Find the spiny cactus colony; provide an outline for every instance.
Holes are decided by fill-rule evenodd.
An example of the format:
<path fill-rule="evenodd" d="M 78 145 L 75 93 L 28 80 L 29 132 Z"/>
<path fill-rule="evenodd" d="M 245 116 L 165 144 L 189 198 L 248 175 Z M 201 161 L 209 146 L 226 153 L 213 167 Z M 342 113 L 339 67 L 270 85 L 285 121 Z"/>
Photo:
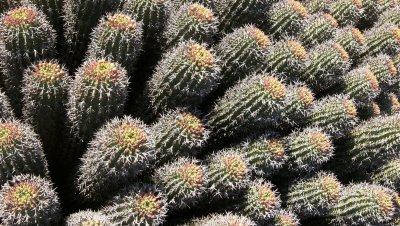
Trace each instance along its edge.
<path fill-rule="evenodd" d="M 400 226 L 400 51 L 400 0 L 0 0 L 0 226 L 156 226 L 160 225 L 203 226 L 337 226 Z"/>

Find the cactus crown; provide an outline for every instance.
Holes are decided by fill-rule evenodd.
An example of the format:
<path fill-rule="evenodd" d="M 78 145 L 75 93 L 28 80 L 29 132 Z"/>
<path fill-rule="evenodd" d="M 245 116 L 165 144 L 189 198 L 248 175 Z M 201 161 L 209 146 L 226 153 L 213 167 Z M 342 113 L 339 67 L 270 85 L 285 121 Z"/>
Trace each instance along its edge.
<path fill-rule="evenodd" d="M 110 28 L 116 30 L 128 31 L 132 31 L 136 29 L 137 25 L 137 23 L 135 20 L 128 16 L 123 14 L 117 14 L 107 17 L 106 21 L 106 25 Z"/>
<path fill-rule="evenodd" d="M 296 90 L 296 94 L 301 103 L 305 106 L 311 106 L 314 101 L 314 96 L 312 92 L 309 88 L 305 87 L 300 87 Z"/>
<path fill-rule="evenodd" d="M 331 14 L 325 13 L 324 12 L 323 16 L 329 23 L 331 26 L 337 28 L 339 25 L 337 21 Z"/>
<path fill-rule="evenodd" d="M 255 27 L 251 26 L 247 28 L 250 35 L 256 42 L 261 48 L 266 48 L 270 46 L 271 42 L 267 35 L 266 35 L 259 29 Z"/>
<path fill-rule="evenodd" d="M 177 124 L 185 131 L 183 132 L 193 138 L 198 138 L 202 136 L 204 132 L 205 129 L 203 124 L 200 119 L 189 113 L 183 113 L 180 118 L 179 117 Z"/>
<path fill-rule="evenodd" d="M 64 70 L 59 64 L 51 62 L 46 62 L 42 61 L 37 64 L 33 67 L 33 74 L 34 78 L 40 82 L 54 84 L 59 82 L 62 81 L 64 74 L 65 76 L 65 72 Z"/>
<path fill-rule="evenodd" d="M 337 200 L 340 194 L 341 186 L 341 185 L 337 180 L 337 179 L 331 176 L 323 176 L 320 181 L 323 192 L 323 195 L 330 201 Z"/>
<path fill-rule="evenodd" d="M 150 192 L 145 193 L 141 192 L 143 193 L 138 194 L 133 201 L 132 206 L 132 210 L 133 212 L 141 217 L 150 218 L 155 218 L 161 211 L 161 202 L 156 196 L 156 195 Z"/>
<path fill-rule="evenodd" d="M 369 82 L 372 89 L 375 90 L 379 90 L 379 83 L 375 75 L 369 70 L 368 71 L 366 75 L 366 78 Z"/>
<path fill-rule="evenodd" d="M 80 226 L 105 226 L 104 224 L 99 221 L 95 220 L 86 220 L 81 222 L 80 221 Z"/>
<path fill-rule="evenodd" d="M 13 145 L 15 140 L 20 136 L 21 132 L 20 130 L 15 124 L 11 123 L 4 123 L 0 124 L 0 150 L 3 151 L 9 148 Z"/>
<path fill-rule="evenodd" d="M 332 148 L 332 144 L 329 138 L 326 134 L 319 131 L 313 131 L 310 138 L 312 143 L 317 150 L 322 153 L 327 154 L 331 152 Z"/>
<path fill-rule="evenodd" d="M 397 112 L 399 112 L 400 110 L 400 104 L 399 100 L 395 94 L 391 93 L 390 92 L 389 97 L 391 105 L 392 111 Z"/>
<path fill-rule="evenodd" d="M 363 4 L 362 0 L 352 0 L 353 4 L 358 8 L 361 9 L 363 8 Z"/>
<path fill-rule="evenodd" d="M 296 58 L 297 58 L 302 61 L 305 61 L 307 57 L 307 52 L 305 48 L 298 42 L 293 40 L 289 40 L 288 43 L 287 43 L 290 50 Z"/>
<path fill-rule="evenodd" d="M 21 182 L 16 184 L 5 193 L 5 200 L 9 209 L 13 212 L 17 212 L 26 211 L 32 209 L 33 209 L 38 205 L 39 197 L 39 189 L 41 189 L 34 184 L 27 182 Z"/>
<path fill-rule="evenodd" d="M 351 27 L 351 32 L 353 37 L 357 42 L 361 44 L 365 44 L 366 40 L 365 36 L 362 33 L 358 28 L 353 27 L 352 29 Z"/>
<path fill-rule="evenodd" d="M 204 176 L 203 171 L 201 167 L 195 164 L 191 163 L 187 163 L 180 167 L 180 170 L 178 171 L 178 175 L 180 179 L 184 184 L 185 187 L 194 188 L 196 188 L 201 187 L 205 179 Z"/>
<path fill-rule="evenodd" d="M 350 61 L 350 57 L 347 51 L 345 50 L 343 46 L 337 43 L 336 44 L 335 42 L 334 47 L 338 52 L 343 61 L 348 62 Z"/>
<path fill-rule="evenodd" d="M 200 45 L 196 43 L 191 43 L 187 48 L 187 58 L 198 67 L 198 68 L 203 69 L 211 68 L 214 64 L 215 60 L 211 52 L 201 45 Z"/>
<path fill-rule="evenodd" d="M 393 202 L 393 197 L 389 194 L 386 192 L 382 191 L 378 191 L 376 195 L 376 199 L 379 209 L 379 210 L 383 216 L 391 216 L 391 215 L 393 212 L 394 207 Z"/>
<path fill-rule="evenodd" d="M 347 114 L 350 118 L 356 118 L 357 116 L 357 110 L 355 105 L 353 101 L 352 100 L 344 99 L 342 102 L 343 105 Z"/>
<path fill-rule="evenodd" d="M 108 83 L 117 80 L 120 74 L 116 64 L 107 60 L 101 59 L 99 60 L 94 60 L 90 62 L 89 63 L 86 67 L 85 70 L 85 77 L 87 81 L 95 84 L 102 83 Z"/>
<path fill-rule="evenodd" d="M 37 17 L 38 19 L 38 12 L 34 8 L 23 6 L 25 7 L 20 7 L 12 10 L 10 11 L 5 15 L 3 23 L 8 27 L 11 28 L 21 28 L 28 27 L 34 25 L 38 22 Z"/>
<path fill-rule="evenodd" d="M 281 100 L 285 98 L 286 94 L 286 88 L 284 84 L 276 78 L 272 76 L 266 76 L 264 79 L 264 86 L 265 88 L 268 92 L 273 100 Z"/>
<path fill-rule="evenodd" d="M 400 28 L 396 27 L 394 28 L 393 28 L 391 32 L 392 32 L 392 36 L 398 41 L 400 41 Z"/>
<path fill-rule="evenodd" d="M 394 62 L 390 59 L 389 58 L 386 62 L 386 66 L 390 74 L 393 78 L 397 77 L 398 72 Z"/>
<path fill-rule="evenodd" d="M 304 18 L 308 16 L 308 11 L 301 2 L 293 0 L 289 0 L 288 2 L 290 7 L 299 15 Z"/>
<path fill-rule="evenodd" d="M 215 18 L 212 11 L 204 6 L 197 3 L 193 3 L 188 9 L 188 15 L 197 20 L 201 22 L 211 23 L 212 22 L 216 19 Z"/>
<path fill-rule="evenodd" d="M 126 155 L 130 155 L 139 151 L 142 147 L 146 145 L 147 141 L 147 139 L 145 131 L 137 126 L 137 125 L 125 123 L 115 129 L 115 133 L 116 141 L 117 145 L 124 149 Z"/>
<path fill-rule="evenodd" d="M 381 114 L 381 110 L 379 106 L 376 102 L 372 102 L 371 105 L 372 111 L 374 116 L 380 116 Z M 399 106 L 400 108 L 400 103 Z"/>
<path fill-rule="evenodd" d="M 223 163 L 225 170 L 229 177 L 235 181 L 240 181 L 244 179 L 246 175 L 247 167 L 245 163 L 241 158 L 242 157 L 238 156 L 230 155 L 232 156 L 227 156 L 223 158 Z"/>
<path fill-rule="evenodd" d="M 269 148 L 271 153 L 272 153 L 274 158 L 278 160 L 280 160 L 284 158 L 285 154 L 285 148 L 284 143 L 282 140 L 273 138 L 273 139 L 266 140 L 265 143 L 266 143 L 265 146 Z"/>
<path fill-rule="evenodd" d="M 275 208 L 277 203 L 277 197 L 274 191 L 272 190 L 270 185 L 266 184 L 260 184 L 253 188 L 252 188 L 250 192 L 254 194 L 253 195 L 255 198 L 256 196 L 258 201 L 265 209 L 270 210 Z"/>
<path fill-rule="evenodd" d="M 276 217 L 276 225 L 279 226 L 297 226 L 298 224 L 297 220 L 293 215 L 286 212 L 280 212 Z"/>

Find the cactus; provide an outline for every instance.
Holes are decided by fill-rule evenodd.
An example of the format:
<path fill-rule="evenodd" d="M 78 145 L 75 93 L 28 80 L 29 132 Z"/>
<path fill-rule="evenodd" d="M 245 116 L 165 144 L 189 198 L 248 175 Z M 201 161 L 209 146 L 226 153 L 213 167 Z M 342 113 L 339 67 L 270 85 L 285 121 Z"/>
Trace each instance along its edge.
<path fill-rule="evenodd" d="M 328 11 L 329 5 L 331 1 L 332 0 L 304 0 L 303 3 L 307 10 L 310 14 L 316 14 L 314 13 L 324 12 Z"/>
<path fill-rule="evenodd" d="M 398 159 L 394 159 L 389 161 L 382 166 L 375 170 L 375 171 L 371 177 L 371 182 L 375 184 L 379 184 L 390 188 L 399 191 L 400 189 L 400 160 Z"/>
<path fill-rule="evenodd" d="M 351 26 L 347 26 L 340 29 L 337 29 L 333 36 L 334 41 L 342 46 L 348 53 L 354 64 L 361 56 L 365 51 L 366 45 L 366 39 L 361 31 L 355 27 Z"/>
<path fill-rule="evenodd" d="M 213 36 L 217 34 L 218 30 L 218 19 L 214 15 L 212 10 L 198 3 L 186 3 L 180 7 L 178 11 L 169 18 L 164 34 L 166 41 L 166 46 L 169 47 L 173 46 L 182 41 L 186 41 L 190 39 L 197 42 L 202 43 L 206 43 L 210 46 L 213 42 Z"/>
<path fill-rule="evenodd" d="M 382 114 L 381 108 L 378 104 L 377 102 L 373 101 L 367 104 L 361 105 L 359 109 L 359 117 L 362 119 L 369 119 L 375 117 L 381 116 Z"/>
<path fill-rule="evenodd" d="M 377 25 L 375 26 L 381 26 L 385 24 L 393 24 L 399 26 L 400 24 L 400 15 L 399 10 L 400 12 L 400 6 L 396 6 L 388 9 L 382 13 L 377 21 Z"/>
<path fill-rule="evenodd" d="M 67 107 L 68 119 L 74 135 L 76 137 L 84 142 L 88 141 L 95 130 L 99 128 L 105 121 L 121 114 L 127 97 L 128 79 L 126 72 L 119 64 L 104 59 L 92 58 L 86 61 L 77 71 L 69 92 Z"/>
<path fill-rule="evenodd" d="M 149 162 L 153 159 L 154 149 L 154 142 L 149 130 L 143 123 L 130 117 L 125 117 L 121 119 L 116 118 L 112 120 L 99 130 L 95 135 L 81 161 L 76 182 L 79 194 L 85 200 L 92 202 L 100 201 L 106 199 L 108 195 L 132 179 L 136 178 L 140 173 L 148 167 Z"/>
<path fill-rule="evenodd" d="M 339 198 L 341 194 L 342 186 L 338 180 L 335 175 L 329 173 L 323 172 L 319 172 L 317 175 L 311 178 L 297 182 L 289 187 L 289 191 L 287 197 L 287 204 L 288 208 L 292 210 L 300 216 L 305 217 L 324 217 L 328 216 L 330 209 L 335 205 Z"/>
<path fill-rule="evenodd" d="M 330 14 L 324 13 L 319 13 L 309 16 L 305 21 L 304 27 L 299 36 L 299 40 L 306 46 L 310 47 L 328 40 L 331 38 L 338 26 L 338 22 Z"/>
<path fill-rule="evenodd" d="M 335 95 L 333 96 L 328 96 L 319 100 L 311 107 L 309 121 L 310 125 L 314 126 L 319 127 L 332 136 L 336 139 L 345 135 L 356 124 L 358 120 L 357 115 L 357 110 L 354 101 L 343 95 Z"/>
<path fill-rule="evenodd" d="M 209 50 L 204 46 L 191 41 L 181 43 L 171 50 L 165 53 L 162 59 L 158 64 L 153 75 L 148 82 L 147 87 L 147 94 L 149 97 L 152 109 L 156 113 L 160 113 L 164 110 L 171 109 L 182 106 L 188 106 L 195 107 L 201 103 L 204 99 L 217 85 L 220 78 L 218 62 L 213 50 Z"/>
<path fill-rule="evenodd" d="M 358 24 L 359 27 L 363 28 L 372 26 L 378 19 L 380 15 L 384 12 L 382 5 L 382 1 L 370 0 L 361 0 L 362 6 L 362 11 L 363 9 L 362 15 Z"/>
<path fill-rule="evenodd" d="M 374 57 L 367 58 L 364 62 L 363 66 L 368 68 L 375 76 L 379 83 L 383 91 L 386 91 L 391 89 L 399 80 L 399 74 L 395 63 L 392 59 L 392 58 L 386 55 L 380 54 L 378 56 Z"/>
<path fill-rule="evenodd" d="M 271 74 L 257 74 L 248 77 L 229 89 L 222 98 L 219 99 L 214 107 L 208 115 L 208 123 L 213 132 L 213 137 L 227 138 L 234 136 L 239 136 L 246 133 L 273 123 L 278 120 L 282 110 L 286 95 L 286 86 L 280 80 Z"/>
<path fill-rule="evenodd" d="M 105 206 L 102 210 L 110 220 L 113 223 L 110 225 L 151 225 L 155 226 L 160 225 L 165 221 L 168 206 L 166 197 L 160 190 L 153 186 L 145 184 L 139 184 L 125 188 L 119 195 L 118 195 L 113 198 L 108 205 Z"/>
<path fill-rule="evenodd" d="M 0 184 L 4 184 L 9 179 L 15 175 L 26 173 L 43 176 L 47 176 L 48 172 L 47 165 L 40 141 L 30 126 L 19 122 L 13 119 L 7 120 L 2 119 L 0 123 L 0 162 L 3 162 L 0 165 Z"/>
<path fill-rule="evenodd" d="M 277 3 L 273 5 L 269 12 L 269 33 L 275 37 L 280 38 L 286 35 L 292 36 L 297 34 L 303 29 L 305 20 L 309 15 L 308 11 L 300 1 L 292 0 L 282 0 Z"/>
<path fill-rule="evenodd" d="M 257 226 L 255 225 L 257 224 L 247 217 L 240 215 L 234 214 L 230 212 L 228 212 L 224 214 L 212 214 L 208 216 L 201 219 L 195 219 L 186 226 L 230 226 L 234 225 L 247 226 Z"/>
<path fill-rule="evenodd" d="M 235 197 L 235 194 L 241 191 L 247 187 L 249 182 L 250 165 L 244 155 L 237 151 L 228 149 L 213 154 L 209 156 L 207 170 L 206 170 L 209 181 L 209 190 L 213 197 L 220 198 L 231 198 Z"/>
<path fill-rule="evenodd" d="M 338 22 L 340 26 L 344 26 L 346 25 L 353 24 L 353 25 L 357 24 L 362 17 L 363 15 L 363 0 L 338 0 L 336 1 L 331 1 L 331 2 L 328 7 L 328 11 Z"/>
<path fill-rule="evenodd" d="M 392 190 L 377 185 L 364 183 L 352 184 L 344 188 L 338 200 L 336 205 L 332 208 L 331 213 L 333 217 L 333 223 L 336 223 L 340 225 L 381 225 L 385 224 L 390 220 L 391 220 L 395 212 L 396 201 Z"/>
<path fill-rule="evenodd" d="M 66 226 L 104 226 L 111 225 L 111 223 L 103 213 L 88 210 L 86 211 L 82 211 L 75 213 L 69 215 L 66 219 Z"/>
<path fill-rule="evenodd" d="M 316 46 L 310 50 L 309 57 L 306 68 L 304 72 L 300 78 L 305 81 L 316 91 L 321 91 L 325 90 L 329 88 L 338 82 L 338 77 L 342 76 L 348 69 L 350 65 L 350 57 L 344 47 L 337 43 L 329 41 Z"/>
<path fill-rule="evenodd" d="M 281 202 L 278 192 L 274 188 L 272 184 L 261 179 L 259 179 L 250 183 L 248 190 L 247 190 L 243 201 L 240 205 L 240 212 L 244 215 L 257 222 L 261 224 L 266 222 L 275 216 L 277 212 L 280 208 Z"/>
<path fill-rule="evenodd" d="M 201 120 L 192 114 L 184 110 L 178 109 L 169 112 L 161 117 L 157 123 L 152 126 L 152 135 L 154 139 L 156 152 L 155 155 L 155 164 L 159 165 L 179 156 L 194 156 L 204 146 L 207 139 L 209 131 L 205 127 L 205 126 Z"/>
<path fill-rule="evenodd" d="M 47 226 L 58 225 L 62 217 L 61 212 L 60 204 L 58 200 L 57 193 L 55 192 L 51 183 L 45 179 L 30 175 L 20 175 L 15 177 L 1 187 L 0 194 L 0 218 L 2 219 L 2 223 L 6 225 L 40 225 Z"/>
<path fill-rule="evenodd" d="M 0 118 L 5 119 L 11 119 L 15 117 L 14 114 L 13 110 L 11 107 L 11 105 L 9 99 L 6 95 L 5 93 L 0 90 Z"/>
<path fill-rule="evenodd" d="M 206 175 L 205 167 L 200 164 L 198 160 L 186 158 L 179 158 L 165 165 L 157 170 L 153 179 L 159 187 L 163 188 L 167 196 L 169 209 L 173 210 L 189 208 L 195 206 L 197 202 L 203 198 L 207 189 L 207 185 L 208 181 Z"/>
<path fill-rule="evenodd" d="M 331 141 L 331 137 L 317 128 L 307 128 L 303 130 L 298 132 L 294 132 L 288 136 L 284 140 L 287 153 L 288 157 L 288 164 L 291 171 L 309 172 L 315 170 L 319 168 L 325 163 L 332 158 L 334 150 L 333 142 Z"/>
<path fill-rule="evenodd" d="M 20 89 L 24 70 L 34 61 L 53 56 L 55 52 L 55 32 L 46 19 L 45 15 L 35 7 L 31 5 L 25 5 L 13 9 L 3 14 L 0 18 L 0 36 L 2 39 L 0 46 L 0 66 L 2 69 L 2 81 L 5 87 L 5 91 L 10 100 L 12 105 L 15 109 L 17 115 L 21 115 L 21 104 L 22 94 Z"/>
<path fill-rule="evenodd" d="M 400 38 L 400 29 L 398 26 L 391 24 L 384 24 L 384 25 L 371 28 L 371 29 L 365 32 L 366 40 L 366 50 L 364 54 L 365 55 L 373 56 L 379 54 L 379 53 L 393 55 L 396 53 L 399 48 Z"/>
<path fill-rule="evenodd" d="M 92 57 L 107 58 L 119 63 L 131 74 L 135 63 L 142 49 L 142 24 L 129 16 L 121 13 L 115 13 L 113 14 L 109 14 L 101 19 L 99 23 L 92 33 L 92 40 L 88 50 L 88 55 Z"/>
<path fill-rule="evenodd" d="M 300 222 L 297 216 L 291 212 L 286 210 L 280 210 L 276 215 L 271 221 L 271 224 L 267 224 L 270 226 L 300 226 Z"/>
<path fill-rule="evenodd" d="M 215 48 L 219 58 L 223 64 L 221 71 L 222 78 L 221 81 L 221 86 L 225 88 L 231 85 L 237 81 L 254 72 L 258 71 L 265 66 L 265 60 L 268 55 L 268 49 L 272 43 L 267 35 L 266 35 L 259 29 L 253 26 L 244 26 L 236 29 L 232 32 L 224 36 L 217 46 Z"/>
<path fill-rule="evenodd" d="M 256 175 L 265 177 L 270 176 L 275 173 L 282 168 L 287 161 L 288 158 L 283 141 L 280 139 L 272 137 L 265 136 L 254 140 L 250 142 L 243 143 L 240 147 L 240 151 L 245 157 L 253 168 L 252 170 Z"/>
<path fill-rule="evenodd" d="M 58 35 L 61 35 L 62 27 L 62 18 L 61 20 L 62 12 L 62 8 L 63 0 L 20 0 L 18 1 L 26 2 L 32 4 L 33 4 L 38 8 L 45 13 L 51 24 L 58 33 Z"/>

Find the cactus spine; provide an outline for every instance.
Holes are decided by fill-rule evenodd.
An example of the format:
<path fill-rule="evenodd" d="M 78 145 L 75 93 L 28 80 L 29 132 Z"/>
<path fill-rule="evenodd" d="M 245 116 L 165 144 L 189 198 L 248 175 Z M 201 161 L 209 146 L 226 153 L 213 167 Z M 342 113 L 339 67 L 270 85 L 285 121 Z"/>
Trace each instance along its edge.
<path fill-rule="evenodd" d="M 398 191 L 400 190 L 400 160 L 398 159 L 394 159 L 389 161 L 375 171 L 371 177 L 371 181 L 376 184 L 380 184 L 382 185 Z"/>
<path fill-rule="evenodd" d="M 384 24 L 384 25 L 372 28 L 365 33 L 366 39 L 366 52 L 363 54 L 373 56 L 379 54 L 379 53 L 393 55 L 395 54 L 399 47 L 400 33 L 400 29 L 398 26 L 391 24 Z"/>
<path fill-rule="evenodd" d="M 66 226 L 104 226 L 111 225 L 111 223 L 103 213 L 91 211 L 87 210 L 88 211 L 81 211 L 77 213 L 71 214 L 66 218 Z"/>
<path fill-rule="evenodd" d="M 367 58 L 364 62 L 364 66 L 368 68 L 375 76 L 379 83 L 379 84 L 384 91 L 390 90 L 399 80 L 399 74 L 395 63 L 392 59 L 392 58 L 387 55 L 379 54 L 379 55 L 375 57 Z"/>
<path fill-rule="evenodd" d="M 361 18 L 363 15 L 363 0 L 340 0 L 336 1 L 332 1 L 329 5 L 328 8 L 328 12 L 337 20 L 341 27 L 342 26 L 358 23 Z"/>
<path fill-rule="evenodd" d="M 361 31 L 355 27 L 351 26 L 347 26 L 340 29 L 337 29 L 335 33 L 334 34 L 334 41 L 342 46 L 348 53 L 350 57 L 353 61 L 353 63 L 357 62 L 361 56 L 366 50 L 365 51 L 366 45 L 366 39 Z"/>
<path fill-rule="evenodd" d="M 321 43 L 330 39 L 337 28 L 338 27 L 338 23 L 335 18 L 333 18 L 330 14 L 325 13 L 321 14 L 315 14 L 307 18 L 305 21 L 304 29 L 301 32 L 299 39 L 305 46 L 313 46 L 317 44 Z"/>

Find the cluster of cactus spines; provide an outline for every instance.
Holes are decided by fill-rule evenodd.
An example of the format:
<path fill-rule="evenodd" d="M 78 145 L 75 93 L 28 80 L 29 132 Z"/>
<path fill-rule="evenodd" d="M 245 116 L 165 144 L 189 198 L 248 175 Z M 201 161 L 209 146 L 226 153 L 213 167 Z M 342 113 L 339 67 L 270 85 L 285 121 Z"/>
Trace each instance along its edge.
<path fill-rule="evenodd" d="M 143 39 L 142 24 L 130 16 L 122 13 L 115 13 L 113 14 L 109 14 L 101 19 L 99 23 L 92 33 L 91 43 L 88 50 L 88 55 L 92 57 L 107 58 L 120 63 L 129 73 L 133 71 L 133 66 L 142 50 Z"/>
<path fill-rule="evenodd" d="M 351 61 L 350 57 L 348 53 L 343 46 L 338 43 L 331 41 L 329 41 L 313 47 L 308 54 L 309 58 L 304 73 L 299 77 L 306 82 L 316 91 L 322 91 L 329 88 L 339 82 L 338 76 L 340 78 L 348 69 L 350 65 Z"/>
<path fill-rule="evenodd" d="M 14 177 L 14 178 L 3 185 L 0 191 L 0 217 L 4 225 L 41 225 L 45 226 L 58 225 L 61 219 L 61 210 L 57 195 L 53 188 L 53 185 L 46 179 L 27 174 L 23 174 Z"/>
<path fill-rule="evenodd" d="M 328 8 L 328 12 L 337 20 L 341 27 L 342 26 L 352 24 L 356 24 L 362 18 L 363 14 L 363 1 L 361 0 L 340 0 L 336 1 L 332 1 L 329 5 Z"/>
<path fill-rule="evenodd" d="M 366 45 L 366 39 L 361 31 L 357 28 L 353 26 L 350 25 L 336 30 L 333 36 L 334 41 L 342 46 L 348 53 L 353 63 L 357 62 L 361 56 L 365 51 Z"/>
<path fill-rule="evenodd" d="M 201 43 L 206 43 L 209 45 L 213 44 L 213 36 L 217 35 L 218 27 L 218 19 L 214 14 L 212 10 L 198 3 L 190 3 L 190 2 L 181 6 L 178 11 L 169 18 L 167 25 L 164 32 L 165 39 L 167 47 L 170 47 L 182 41 L 191 39 L 192 40 Z"/>
<path fill-rule="evenodd" d="M 19 122 L 13 119 L 9 120 L 2 120 L 0 123 L 0 160 L 3 164 L 0 164 L 0 184 L 4 183 L 15 175 L 26 173 L 42 176 L 47 176 L 48 174 L 47 164 L 42 147 L 42 146 L 38 137 L 30 126 Z"/>
<path fill-rule="evenodd" d="M 157 170 L 154 176 L 154 182 L 167 194 L 169 209 L 172 210 L 183 209 L 192 207 L 206 195 L 208 182 L 206 174 L 206 170 L 204 166 L 200 164 L 198 160 L 183 157 L 167 164 Z"/>
<path fill-rule="evenodd" d="M 320 172 L 315 176 L 306 180 L 297 182 L 289 187 L 289 191 L 287 197 L 287 205 L 289 209 L 290 209 L 302 217 L 314 217 L 312 216 L 324 217 L 328 216 L 331 208 L 335 205 L 339 198 L 341 193 L 342 187 L 341 183 L 337 179 L 335 175 L 325 172 Z"/>
<path fill-rule="evenodd" d="M 393 218 L 393 216 L 396 211 L 397 201 L 393 191 L 385 187 L 377 185 L 365 183 L 361 183 L 357 184 L 352 184 L 344 187 L 336 203 L 331 210 L 331 215 L 333 218 L 332 222 L 341 225 L 384 225 Z"/>
<path fill-rule="evenodd" d="M 298 226 L 300 225 L 300 221 L 297 216 L 293 213 L 289 211 L 285 210 L 279 210 L 276 214 L 274 218 L 270 221 L 270 225 L 277 226 Z"/>
<path fill-rule="evenodd" d="M 30 66 L 31 62 L 45 58 L 52 57 L 55 53 L 55 32 L 47 20 L 44 14 L 32 5 L 24 5 L 10 10 L 1 15 L 0 22 L 0 33 L 1 39 L 0 50 L 0 54 L 2 73 L 2 81 L 6 93 L 9 97 L 12 105 L 15 109 L 17 114 L 20 115 L 21 109 L 21 98 L 22 100 L 21 86 L 24 69 Z"/>
<path fill-rule="evenodd" d="M 399 81 L 400 77 L 400 76 L 395 63 L 392 59 L 392 58 L 387 55 L 383 54 L 380 54 L 375 57 L 370 57 L 365 60 L 363 65 L 369 69 L 374 75 L 377 79 L 381 88 L 382 89 L 386 91 L 392 87 Z"/>
<path fill-rule="evenodd" d="M 201 148 L 205 145 L 209 132 L 205 127 L 204 123 L 197 117 L 191 113 L 181 109 L 170 111 L 168 113 L 160 117 L 159 121 L 152 126 L 152 132 L 156 152 L 155 155 L 155 164 L 159 165 L 179 156 L 195 156 Z"/>
<path fill-rule="evenodd" d="M 380 96 L 380 104 L 382 111 L 383 112 L 388 115 L 393 115 L 399 113 L 400 113 L 400 102 L 398 96 L 394 93 L 390 92 L 392 93 L 384 93 L 384 94 Z"/>
<path fill-rule="evenodd" d="M 244 155 L 247 160 L 252 167 L 252 171 L 257 175 L 260 175 L 266 177 L 271 175 L 282 168 L 287 161 L 288 157 L 285 149 L 285 145 L 282 139 L 271 137 L 261 137 L 261 138 L 248 142 L 244 143 L 240 148 L 240 152 Z"/>
<path fill-rule="evenodd" d="M 352 148 L 348 150 L 353 162 L 353 166 L 358 166 L 358 168 L 370 168 L 379 165 L 383 162 L 399 155 L 397 151 L 400 146 L 397 134 L 400 132 L 400 125 L 399 123 L 400 117 L 399 113 L 394 115 L 382 117 L 373 118 L 360 124 L 352 130 L 350 136 L 353 144 Z"/>
<path fill-rule="evenodd" d="M 377 21 L 377 25 L 383 25 L 389 23 L 394 24 L 399 26 L 400 24 L 400 14 L 399 12 L 400 8 L 399 6 L 395 6 L 397 7 L 390 8 L 382 13 Z"/>
<path fill-rule="evenodd" d="M 228 213 L 220 214 L 213 214 L 206 217 L 200 219 L 196 219 L 192 220 L 193 221 L 188 224 L 184 225 L 186 226 L 234 226 L 256 226 L 256 223 L 249 218 L 245 216 L 232 213 L 233 212 L 226 212 Z"/>
<path fill-rule="evenodd" d="M 304 26 L 305 21 L 309 15 L 307 8 L 299 1 L 293 0 L 282 0 L 277 3 L 273 5 L 269 12 L 269 33 L 278 38 L 282 37 L 286 35 L 297 35 L 301 31 Z"/>
<path fill-rule="evenodd" d="M 230 198 L 247 187 L 249 182 L 250 173 L 251 167 L 248 161 L 243 154 L 237 151 L 227 149 L 229 150 L 223 150 L 213 154 L 209 158 L 207 168 L 207 175 L 209 182 L 209 190 L 214 198 Z"/>
<path fill-rule="evenodd" d="M 128 93 L 128 77 L 125 69 L 115 62 L 100 58 L 90 58 L 78 69 L 70 88 L 67 106 L 68 120 L 74 136 L 82 141 L 87 142 L 91 137 L 95 130 L 99 128 L 105 121 L 121 114 L 123 110 Z"/>
<path fill-rule="evenodd" d="M 9 99 L 6 95 L 5 93 L 0 90 L 0 118 L 5 119 L 11 119 L 15 117 L 13 110 L 10 103 Z"/>
<path fill-rule="evenodd" d="M 338 27 L 338 23 L 335 18 L 333 18 L 330 14 L 326 13 L 320 13 L 309 16 L 305 21 L 304 28 L 300 31 L 299 40 L 306 46 L 313 46 L 328 40 L 332 38 L 332 36 Z"/>
<path fill-rule="evenodd" d="M 111 222 L 108 220 L 106 215 L 100 212 L 90 211 L 92 210 L 85 210 L 87 211 L 82 211 L 75 213 L 69 215 L 66 219 L 66 226 L 106 226 L 111 225 Z"/>
<path fill-rule="evenodd" d="M 154 113 L 162 113 L 163 110 L 173 109 L 177 107 L 197 107 L 205 98 L 218 84 L 221 78 L 220 73 L 220 69 L 218 60 L 215 55 L 213 50 L 208 49 L 204 46 L 193 41 L 182 42 L 182 43 L 165 53 L 162 59 L 158 64 L 153 75 L 148 82 L 147 91 L 150 101 L 152 109 Z"/>
<path fill-rule="evenodd" d="M 309 172 L 318 169 L 332 157 L 334 152 L 334 148 L 333 143 L 330 136 L 318 128 L 307 128 L 302 131 L 294 132 L 288 136 L 284 138 L 286 151 L 288 156 L 288 161 L 289 167 L 292 171 L 296 172 L 298 171 L 302 172 L 304 171 Z"/>
<path fill-rule="evenodd" d="M 275 189 L 273 185 L 269 182 L 260 179 L 250 183 L 248 188 L 245 194 L 243 202 L 240 205 L 240 212 L 254 221 L 261 224 L 266 222 L 274 217 L 279 209 L 280 209 L 281 203 L 280 197 L 278 193 Z"/>
<path fill-rule="evenodd" d="M 392 24 L 388 23 L 383 25 L 371 28 L 371 29 L 365 32 L 366 42 L 366 50 L 364 55 L 369 55 L 371 56 L 379 54 L 379 53 L 393 55 L 398 51 L 399 47 L 400 34 L 400 30 L 399 26 Z"/>
<path fill-rule="evenodd" d="M 126 188 L 118 195 L 113 198 L 108 205 L 104 206 L 102 210 L 113 225 L 150 225 L 154 226 L 161 225 L 165 220 L 168 207 L 166 195 L 156 187 L 146 184 L 138 184 Z"/>
<path fill-rule="evenodd" d="M 149 163 L 152 159 L 154 154 L 154 142 L 149 129 L 140 121 L 127 116 L 121 119 L 116 118 L 112 120 L 103 127 L 95 134 L 94 139 L 90 142 L 87 150 L 81 159 L 81 163 L 78 171 L 78 175 L 76 181 L 77 188 L 80 196 L 87 201 L 91 202 L 95 202 L 103 200 L 114 190 L 125 184 L 130 180 L 135 179 L 141 172 L 147 168 Z"/>
<path fill-rule="evenodd" d="M 224 36 L 220 42 L 215 47 L 218 56 L 223 65 L 221 71 L 221 86 L 226 87 L 233 84 L 236 81 L 252 73 L 260 70 L 265 64 L 265 60 L 268 55 L 268 50 L 272 43 L 269 37 L 262 31 L 256 27 L 247 25 L 243 27 L 235 29 L 234 31 Z"/>
<path fill-rule="evenodd" d="M 241 133 L 254 132 L 254 130 L 269 124 L 275 123 L 279 118 L 285 102 L 286 94 L 286 88 L 285 84 L 272 74 L 259 73 L 248 77 L 229 89 L 224 96 L 220 98 L 208 116 L 208 124 L 213 131 L 212 136 L 215 137 L 227 138 Z"/>
<path fill-rule="evenodd" d="M 400 190 L 400 160 L 398 159 L 394 159 L 389 161 L 374 171 L 374 172 L 371 177 L 371 181 L 375 184 L 380 184 L 382 185 L 398 191 Z"/>
<path fill-rule="evenodd" d="M 315 102 L 311 108 L 309 116 L 309 124 L 315 127 L 319 127 L 330 135 L 335 139 L 344 136 L 357 123 L 358 119 L 358 114 L 355 103 L 353 100 L 344 95 L 338 94 L 340 95 L 328 96 L 323 98 Z"/>

